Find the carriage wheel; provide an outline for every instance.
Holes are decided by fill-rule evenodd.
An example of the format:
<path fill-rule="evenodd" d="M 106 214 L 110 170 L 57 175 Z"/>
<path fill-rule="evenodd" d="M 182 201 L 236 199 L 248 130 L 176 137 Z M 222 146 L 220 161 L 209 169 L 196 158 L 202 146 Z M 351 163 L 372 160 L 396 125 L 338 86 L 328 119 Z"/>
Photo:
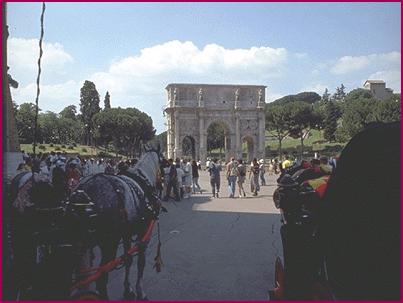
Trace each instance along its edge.
<path fill-rule="evenodd" d="M 71 297 L 71 300 L 76 301 L 99 301 L 103 300 L 101 296 L 96 292 L 95 291 L 91 291 L 85 290 L 87 291 L 80 291 Z"/>
<path fill-rule="evenodd" d="M 278 257 L 276 258 L 275 267 L 275 281 L 274 298 L 277 300 L 284 300 L 284 268 L 280 258 Z"/>

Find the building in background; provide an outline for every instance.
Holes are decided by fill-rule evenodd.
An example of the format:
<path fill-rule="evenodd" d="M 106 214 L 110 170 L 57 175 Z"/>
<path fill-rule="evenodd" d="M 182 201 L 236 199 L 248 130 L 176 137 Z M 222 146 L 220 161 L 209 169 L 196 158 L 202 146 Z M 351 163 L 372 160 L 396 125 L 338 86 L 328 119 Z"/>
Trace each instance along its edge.
<path fill-rule="evenodd" d="M 242 158 L 242 146 L 245 142 L 247 151 L 246 159 L 250 161 L 254 158 L 264 158 L 265 130 L 265 92 L 266 86 L 260 85 L 235 85 L 189 84 L 171 83 L 166 88 L 168 96 L 167 105 L 164 110 L 167 117 L 167 153 L 169 158 L 188 157 L 201 160 L 204 166 L 207 156 L 207 131 L 210 125 L 217 123 L 221 124 L 225 130 L 224 149 L 226 162 L 231 157 Z M 190 146 L 188 154 L 185 153 L 184 146 Z"/>
<path fill-rule="evenodd" d="M 393 95 L 393 90 L 389 88 L 386 88 L 386 83 L 382 80 L 367 80 L 364 84 L 364 89 L 370 90 L 375 97 L 379 99 L 384 100 L 391 98 Z"/>

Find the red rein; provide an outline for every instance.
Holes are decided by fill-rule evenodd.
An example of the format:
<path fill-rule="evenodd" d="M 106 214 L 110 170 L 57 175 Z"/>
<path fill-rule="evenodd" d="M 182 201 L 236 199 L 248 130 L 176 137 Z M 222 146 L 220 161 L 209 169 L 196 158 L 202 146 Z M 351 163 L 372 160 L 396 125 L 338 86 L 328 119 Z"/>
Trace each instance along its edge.
<path fill-rule="evenodd" d="M 83 280 L 78 282 L 73 285 L 70 290 L 72 291 L 79 288 L 82 288 L 99 279 L 103 274 L 108 272 L 120 265 L 124 262 L 124 255 L 123 255 L 93 270 L 97 272 Z M 149 242 L 151 238 L 152 233 L 156 220 L 152 219 L 149 224 L 147 230 L 143 236 L 141 240 L 141 244 Z M 131 255 L 139 251 L 138 245 L 135 245 L 127 251 L 127 255 Z"/>

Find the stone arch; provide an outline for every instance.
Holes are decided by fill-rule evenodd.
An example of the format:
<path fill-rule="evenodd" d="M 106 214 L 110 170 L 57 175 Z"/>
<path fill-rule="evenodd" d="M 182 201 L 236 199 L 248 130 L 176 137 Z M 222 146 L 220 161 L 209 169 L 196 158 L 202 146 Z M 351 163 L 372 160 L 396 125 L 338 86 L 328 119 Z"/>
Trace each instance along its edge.
<path fill-rule="evenodd" d="M 217 122 L 225 126 L 227 139 L 225 155 L 226 161 L 231 156 L 242 158 L 242 141 L 246 135 L 254 151 L 249 152 L 248 158 L 253 157 L 263 158 L 265 142 L 265 86 L 257 85 L 232 85 L 196 84 L 172 83 L 166 87 L 168 97 L 167 104 L 164 109 L 167 119 L 167 157 L 172 158 L 183 157 L 183 141 L 186 136 L 194 138 L 195 156 L 204 165 L 207 157 L 207 141 L 208 129 L 211 124 Z"/>

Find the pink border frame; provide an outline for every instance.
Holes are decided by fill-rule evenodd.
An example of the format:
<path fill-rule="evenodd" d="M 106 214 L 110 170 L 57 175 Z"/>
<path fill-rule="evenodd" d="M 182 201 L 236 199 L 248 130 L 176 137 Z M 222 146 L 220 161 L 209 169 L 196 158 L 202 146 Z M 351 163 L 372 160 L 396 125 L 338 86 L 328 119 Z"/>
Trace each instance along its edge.
<path fill-rule="evenodd" d="M 249 1 L 242 1 L 238 0 L 232 1 L 222 1 L 224 0 L 216 1 L 206 0 L 196 1 L 192 1 L 181 0 L 172 2 L 176 2 L 248 2 Z M 371 0 L 367 1 L 350 1 L 346 0 L 336 1 L 318 1 L 314 0 L 309 2 L 384 2 L 382 1 Z M 102 0 L 100 1 L 94 1 L 90 0 L 84 1 L 77 0 L 69 1 L 44 1 L 47 2 L 111 2 Z M 3 134 L 3 107 L 1 107 L 1 111 L 0 124 L 1 133 Z M 171 2 L 163 0 L 161 1 L 139 1 L 121 0 L 118 2 Z M 0 300 L 2 301 L 3 294 L 2 291 L 3 284 L 2 281 L 2 274 L 0 277 Z M 401 155 L 402 155 L 403 143 L 403 125 L 401 122 Z M 401 174 L 401 188 L 403 188 L 403 182 L 402 177 L 403 165 L 402 156 L 401 157 L 401 168 L 400 166 Z M 2 151 L 0 157 L 3 168 L 3 139 L 0 143 Z M 0 177 L 2 182 L 0 192 L 3 198 L 3 172 Z M 24 1 L 5 1 L 1 0 L 3 6 L 3 2 L 41 2 L 28 0 Z M 187 302 L 205 302 L 212 303 L 221 301 L 180 301 L 184 303 Z M 276 2 L 276 1 L 254 0 L 249 2 Z M 308 2 L 308 1 L 297 0 L 295 1 L 280 1 L 283 2 Z M 3 215 L 3 209 L 1 206 L 0 211 L 1 219 Z M 3 226 L 1 223 L 1 238 L 3 234 Z M 3 87 L 1 87 L 2 97 L 2 102 L 4 102 L 3 97 Z M 1 58 L 1 67 L 4 64 L 2 56 Z M 403 208 L 401 208 L 401 218 L 403 217 Z M 401 241 L 401 254 L 403 251 L 403 245 Z M 401 219 L 401 231 L 403 230 L 403 224 Z M 401 273 L 403 270 L 403 264 L 401 261 Z M 3 265 L 3 261 L 0 266 L 2 273 Z M 401 289 L 401 301 L 403 296 L 402 287 Z M 402 2 L 396 0 L 386 2 Z M 238 302 L 236 301 L 224 301 L 227 302 Z M 3 12 L 1 12 L 2 16 L 1 16 L 3 21 Z M 394 301 L 384 301 L 387 302 L 396 302 Z M 403 107 L 401 103 L 401 108 L 403 111 Z M 1 250 L 1 255 L 3 254 L 3 250 Z M 2 80 L 4 81 L 2 72 Z M 35 302 L 42 302 L 40 301 L 32 301 Z M 2 247 L 3 241 L 0 245 Z M 401 281 L 401 285 L 403 285 L 402 280 Z M 351 302 L 349 301 L 342 301 L 345 302 Z M 402 5 L 401 7 L 401 13 L 402 11 Z M 247 302 L 253 302 L 252 300 Z M 42 301 L 45 302 L 50 302 L 48 301 Z M 162 301 L 165 302 L 170 302 L 168 301 Z M 305 302 L 303 301 L 297 301 L 300 302 Z M 350 301 L 353 302 L 358 302 L 356 301 Z M 401 199 L 402 202 L 402 196 Z"/>

